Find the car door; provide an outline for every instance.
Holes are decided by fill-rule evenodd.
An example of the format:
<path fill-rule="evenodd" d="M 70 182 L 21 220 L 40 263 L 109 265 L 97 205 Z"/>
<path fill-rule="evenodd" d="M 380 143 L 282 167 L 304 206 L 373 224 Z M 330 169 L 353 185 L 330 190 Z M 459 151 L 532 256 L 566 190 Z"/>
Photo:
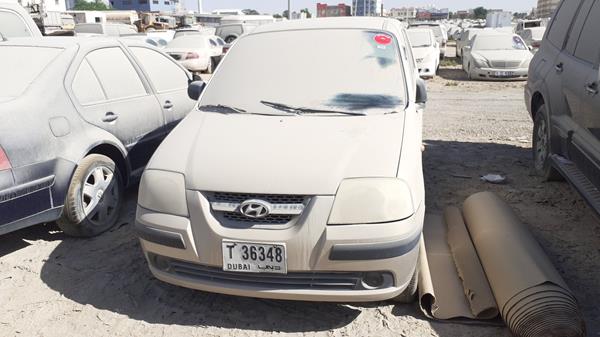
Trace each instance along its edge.
<path fill-rule="evenodd" d="M 78 102 L 78 110 L 86 121 L 115 135 L 127 149 L 129 162 L 133 171 L 140 170 L 144 167 L 164 136 L 164 121 L 161 109 L 150 89 L 146 87 L 130 60 L 121 48 L 117 46 L 94 49 L 88 53 L 79 65 L 71 86 L 73 94 Z"/>
<path fill-rule="evenodd" d="M 565 63 L 569 71 L 564 74 L 563 91 L 571 114 L 572 124 L 569 131 L 573 131 L 572 141 L 578 151 L 583 152 L 582 160 L 592 160 L 600 168 L 600 98 L 598 98 L 599 78 L 600 46 L 597 42 L 597 35 L 600 30 L 600 0 L 595 0 L 590 10 L 582 11 L 584 24 L 582 24 L 578 36 L 572 35 L 576 43 L 573 43 L 572 54 Z M 571 52 L 569 46 L 566 51 Z"/>
<path fill-rule="evenodd" d="M 583 0 L 571 0 L 567 1 L 562 1 L 553 20 L 546 36 L 547 41 L 541 51 L 539 66 L 545 76 L 544 80 L 546 85 L 547 93 L 545 99 L 547 107 L 553 121 L 551 124 L 557 126 L 563 138 L 566 136 L 566 128 L 564 116 L 570 114 L 562 89 L 564 74 L 571 70 L 566 68 L 565 64 L 568 58 L 568 54 L 564 49 L 566 44 L 569 39 L 572 24 L 576 17 L 582 4 Z"/>
<path fill-rule="evenodd" d="M 188 72 L 180 66 L 171 58 L 157 51 L 150 48 L 135 46 L 128 47 L 150 82 L 164 115 L 165 126 L 167 134 L 173 128 L 193 109 L 196 102 L 188 98 L 187 89 L 190 81 L 190 77 Z"/>

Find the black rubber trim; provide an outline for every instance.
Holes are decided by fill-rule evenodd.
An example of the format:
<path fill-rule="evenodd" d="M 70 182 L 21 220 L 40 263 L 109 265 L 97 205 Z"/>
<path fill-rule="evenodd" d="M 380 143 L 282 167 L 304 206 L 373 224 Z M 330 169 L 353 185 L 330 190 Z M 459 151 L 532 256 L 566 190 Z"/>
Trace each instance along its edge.
<path fill-rule="evenodd" d="M 165 246 L 181 249 L 185 249 L 186 247 L 185 243 L 181 234 L 169 232 L 145 226 L 136 221 L 134 228 L 136 235 L 140 238 L 144 240 Z"/>
<path fill-rule="evenodd" d="M 417 237 L 408 241 L 392 242 L 372 244 L 341 244 L 333 246 L 330 253 L 329 260 L 334 261 L 344 261 L 377 260 L 398 257 L 406 254 L 413 250 L 419 243 L 420 235 L 417 236 Z"/>

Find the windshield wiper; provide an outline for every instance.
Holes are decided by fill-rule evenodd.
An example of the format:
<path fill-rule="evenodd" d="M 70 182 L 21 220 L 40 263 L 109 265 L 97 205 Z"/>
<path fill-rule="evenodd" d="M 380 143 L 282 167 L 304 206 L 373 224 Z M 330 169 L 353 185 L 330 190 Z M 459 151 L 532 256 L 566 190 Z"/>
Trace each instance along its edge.
<path fill-rule="evenodd" d="M 319 113 L 328 114 L 339 114 L 355 116 L 363 116 L 367 114 L 360 112 L 340 111 L 336 110 L 316 109 L 311 108 L 295 107 L 288 105 L 280 103 L 265 101 L 259 101 L 263 104 L 274 109 L 279 110 L 298 115 L 309 114 L 321 114 Z"/>
<path fill-rule="evenodd" d="M 203 105 L 198 107 L 198 111 L 203 111 L 221 113 L 227 114 L 232 113 L 247 113 L 247 111 L 246 110 L 230 106 L 219 104 L 217 105 Z"/>

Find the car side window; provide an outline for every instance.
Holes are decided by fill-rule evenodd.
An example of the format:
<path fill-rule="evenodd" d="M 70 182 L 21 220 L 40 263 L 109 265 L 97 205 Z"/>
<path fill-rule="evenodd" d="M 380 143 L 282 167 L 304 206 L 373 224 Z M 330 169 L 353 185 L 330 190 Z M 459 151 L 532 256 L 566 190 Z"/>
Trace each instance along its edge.
<path fill-rule="evenodd" d="M 5 38 L 24 37 L 30 37 L 33 35 L 22 18 L 14 12 L 6 11 L 0 11 L 0 32 Z"/>
<path fill-rule="evenodd" d="M 176 90 L 179 90 L 187 88 L 189 79 L 187 73 L 168 58 L 156 51 L 147 48 L 139 47 L 131 47 L 130 49 L 141 65 L 153 84 L 158 93 Z"/>
<path fill-rule="evenodd" d="M 106 95 L 109 100 L 120 99 L 143 96 L 147 94 L 143 84 L 137 72 L 120 47 L 111 47 L 92 51 L 86 57 L 86 59 L 98 78 Z"/>
<path fill-rule="evenodd" d="M 587 14 L 587 19 L 584 25 L 575 50 L 575 56 L 580 59 L 595 65 L 597 65 L 599 61 L 600 51 L 600 46 L 598 43 L 598 37 L 597 35 L 600 31 L 600 2 L 596 1 L 590 12 Z"/>
<path fill-rule="evenodd" d="M 562 49 L 573 20 L 581 4 L 582 0 L 567 0 L 562 2 L 555 15 L 548 33 L 548 38 L 551 43 L 558 48 Z"/>
<path fill-rule="evenodd" d="M 72 90 L 78 102 L 82 105 L 88 105 L 105 101 L 106 97 L 98 79 L 87 61 L 83 60 L 76 73 L 72 83 Z"/>

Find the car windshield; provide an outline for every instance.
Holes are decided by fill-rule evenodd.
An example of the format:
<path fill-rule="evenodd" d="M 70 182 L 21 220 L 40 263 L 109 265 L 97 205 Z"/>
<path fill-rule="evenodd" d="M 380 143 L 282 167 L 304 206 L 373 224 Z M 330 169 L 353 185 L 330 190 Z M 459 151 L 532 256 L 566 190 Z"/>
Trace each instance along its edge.
<path fill-rule="evenodd" d="M 255 34 L 240 39 L 225 59 L 203 95 L 200 106 L 226 106 L 250 113 L 279 115 L 298 112 L 320 112 L 331 114 L 335 112 L 359 112 L 363 114 L 388 113 L 402 111 L 405 100 L 405 84 L 397 43 L 394 38 L 386 33 L 353 29 L 330 29 L 326 30 L 301 30 Z M 338 113 L 345 116 L 352 115 L 348 113 Z"/>
<path fill-rule="evenodd" d="M 184 36 L 197 35 L 202 35 L 203 33 L 199 31 L 195 31 L 189 30 L 191 31 L 177 31 L 174 35 L 175 39 L 176 38 Z"/>
<path fill-rule="evenodd" d="M 477 35 L 473 43 L 473 50 L 527 50 L 527 47 L 521 38 L 515 35 Z"/>
<path fill-rule="evenodd" d="M 429 31 L 424 31 L 408 30 L 409 39 L 413 47 L 428 47 L 432 45 L 431 35 Z"/>
<path fill-rule="evenodd" d="M 0 46 L 0 73 L 5 80 L 0 81 L 0 97 L 19 97 L 27 88 L 40 74 L 52 60 L 53 60 L 64 50 L 59 48 L 30 47 L 22 46 Z"/>
<path fill-rule="evenodd" d="M 190 36 L 185 36 L 179 37 L 175 39 L 168 43 L 167 48 L 203 48 L 207 47 L 207 43 L 205 37 L 197 35 L 192 35 Z"/>

